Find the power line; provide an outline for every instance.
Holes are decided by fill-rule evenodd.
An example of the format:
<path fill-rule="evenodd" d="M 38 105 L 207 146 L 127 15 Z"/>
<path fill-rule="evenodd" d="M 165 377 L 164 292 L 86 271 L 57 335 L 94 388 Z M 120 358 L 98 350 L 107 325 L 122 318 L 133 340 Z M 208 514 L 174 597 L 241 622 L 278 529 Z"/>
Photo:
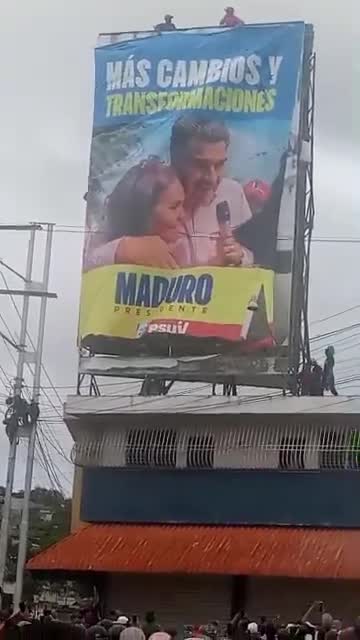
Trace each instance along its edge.
<path fill-rule="evenodd" d="M 61 487 L 61 484 L 58 476 L 61 475 L 67 483 L 71 484 L 70 479 L 65 476 L 61 470 L 55 463 L 52 456 L 49 451 L 47 443 L 44 438 L 44 434 L 42 428 L 40 427 L 39 433 L 42 437 L 43 439 L 42 444 L 45 449 L 47 456 L 48 463 L 51 468 L 52 472 L 57 478 L 60 485 Z"/>
<path fill-rule="evenodd" d="M 61 487 L 61 484 L 59 480 L 58 475 L 61 475 L 67 484 L 68 483 L 71 487 L 71 481 L 55 463 L 51 456 L 48 448 L 47 443 L 45 440 L 43 431 L 40 426 L 40 433 L 43 438 L 43 446 L 46 450 L 49 465 L 51 466 L 52 472 L 58 479 L 60 485 Z"/>
<path fill-rule="evenodd" d="M 360 322 L 356 323 L 351 324 L 353 325 L 348 325 L 344 327 L 321 334 L 317 334 L 319 335 L 310 338 L 310 342 L 314 342 L 320 340 L 341 334 L 346 332 L 360 327 Z"/>
<path fill-rule="evenodd" d="M 332 341 L 332 346 L 336 347 L 336 353 L 342 353 L 347 350 L 352 348 L 355 349 L 360 345 L 360 343 L 355 341 L 357 337 L 360 337 L 359 333 L 341 339 L 337 341 Z M 321 345 L 312 349 L 312 353 L 324 352 L 325 348 L 325 345 Z M 350 340 L 350 344 L 343 344 Z"/>
<path fill-rule="evenodd" d="M 60 456 L 68 463 L 72 465 L 71 459 L 67 457 L 65 453 L 63 448 L 60 446 L 53 433 L 52 432 L 52 436 L 54 440 L 54 442 L 52 442 L 50 438 L 48 438 L 44 431 L 40 426 L 43 437 L 48 443 L 58 454 Z M 41 424 L 45 426 L 49 427 L 49 423 L 45 421 L 41 421 Z M 58 446 L 59 448 L 56 447 Z"/>
<path fill-rule="evenodd" d="M 62 419 L 62 413 L 58 409 L 49 395 L 46 390 L 41 387 L 42 392 L 49 402 L 49 404 L 59 417 Z M 42 363 L 41 367 L 57 397 L 62 405 L 62 400 L 55 387 L 44 365 Z M 66 454 L 62 446 L 53 433 L 53 438 L 62 456 L 68 461 Z M 12 302 L 14 308 L 19 319 L 21 320 L 21 314 L 15 301 L 13 296 L 10 293 L 10 298 Z M 27 330 L 26 334 L 33 349 L 35 350 L 35 346 L 31 336 Z M 9 288 L 7 280 L 2 272 L 0 272 L 3 281 L 6 288 L 9 290 Z M 26 363 L 32 375 L 33 373 L 30 363 Z M 7 325 L 6 326 L 11 336 L 11 333 Z"/>
<path fill-rule="evenodd" d="M 339 317 L 347 313 L 357 309 L 360 309 L 360 305 L 356 305 L 354 306 L 346 309 L 342 311 L 316 320 L 311 322 L 310 325 L 312 326 L 329 320 L 334 318 Z"/>
<path fill-rule="evenodd" d="M 94 235 L 98 233 L 103 234 L 103 230 L 90 230 L 80 225 L 57 225 L 54 229 L 54 233 L 81 234 L 79 235 L 87 234 Z M 311 241 L 314 242 L 326 243 L 341 244 L 360 244 L 360 237 L 328 237 L 314 236 Z M 277 240 L 293 240 L 295 236 L 278 236 Z M 191 234 L 195 237 L 210 237 L 210 234 Z M 42 228 L 38 231 L 46 231 L 46 229 Z"/>
<path fill-rule="evenodd" d="M 39 435 L 37 433 L 37 444 L 39 448 L 45 470 L 53 487 L 57 489 L 63 495 L 63 490 L 60 482 L 56 474 L 49 464 L 50 459 L 49 455 L 46 455 L 43 444 L 40 439 Z"/>
<path fill-rule="evenodd" d="M 60 396 L 56 390 L 52 381 L 44 365 L 42 363 L 41 367 L 52 389 L 54 389 L 56 395 L 62 407 L 62 400 Z M 14 299 L 13 295 L 9 294 L 13 305 L 17 315 L 21 321 L 21 314 L 17 305 Z M 44 391 L 44 395 L 45 395 L 56 412 L 58 412 L 58 410 L 55 406 L 52 400 L 48 395 L 46 391 Z M 7 290 L 9 291 L 9 288 L 7 280 L 2 272 L 0 272 L 2 279 Z M 28 331 L 27 330 L 26 334 L 33 349 L 35 349 L 35 345 Z M 31 367 L 27 362 L 30 372 L 32 373 Z M 42 391 L 44 389 L 41 387 Z"/>

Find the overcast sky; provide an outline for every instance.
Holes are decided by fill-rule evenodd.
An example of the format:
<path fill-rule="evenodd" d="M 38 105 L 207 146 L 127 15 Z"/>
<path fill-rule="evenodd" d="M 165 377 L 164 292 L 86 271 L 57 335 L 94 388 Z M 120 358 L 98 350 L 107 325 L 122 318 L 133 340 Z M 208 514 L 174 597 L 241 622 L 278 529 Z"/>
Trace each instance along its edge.
<path fill-rule="evenodd" d="M 0 146 L 1 203 L 0 216 L 2 222 L 21 223 L 32 220 L 51 221 L 58 224 L 83 225 L 85 212 L 82 195 L 86 191 L 92 115 L 93 87 L 93 49 L 98 32 L 150 29 L 168 11 L 174 13 L 177 26 L 216 24 L 221 16 L 224 3 L 204 0 L 150 0 L 129 3 L 118 0 L 76 0 L 64 2 L 53 0 L 1 0 L 0 41 L 1 131 Z M 315 237 L 360 237 L 359 141 L 360 83 L 360 27 L 355 15 L 359 0 L 343 0 L 339 3 L 320 0 L 246 0 L 236 4 L 239 15 L 247 22 L 302 20 L 315 24 L 317 64 L 315 197 L 316 205 Z M 73 385 L 76 379 L 76 337 L 82 239 L 81 234 L 56 232 L 51 273 L 51 288 L 58 293 L 58 300 L 49 302 L 47 321 L 44 362 L 52 380 L 57 387 Z M 312 250 L 311 293 L 311 319 L 315 320 L 353 306 L 360 302 L 359 267 L 359 245 L 314 242 Z M 359 371 L 360 357 L 360 333 L 353 330 L 337 348 L 338 371 L 343 377 Z M 49 415 L 49 425 L 43 427 L 48 438 L 53 434 L 69 454 L 71 440 L 51 404 L 61 413 L 60 400 L 49 388 L 42 415 Z M 26 242 L 24 234 L 4 234 L 0 238 L 0 256 L 18 270 L 24 269 Z M 314 335 L 359 321 L 358 310 L 331 321 L 313 326 Z M 65 490 L 70 491 L 71 466 L 50 448 Z M 18 330 L 16 315 L 8 299 L 0 298 L 0 308 L 14 335 Z M 0 434 L 0 482 L 4 482 L 8 443 L 1 429 Z M 14 376 L 14 365 L 4 345 L 0 343 L 0 362 L 10 377 Z M 44 471 L 36 461 L 35 481 L 49 484 Z M 17 484 L 21 483 L 25 451 L 20 451 Z M 360 393 L 360 385 L 344 387 L 342 393 Z M 6 392 L 0 382 L 0 405 Z M 59 388 L 59 396 L 64 398 L 68 390 Z M 45 387 L 50 385 L 44 377 L 42 382 Z"/>

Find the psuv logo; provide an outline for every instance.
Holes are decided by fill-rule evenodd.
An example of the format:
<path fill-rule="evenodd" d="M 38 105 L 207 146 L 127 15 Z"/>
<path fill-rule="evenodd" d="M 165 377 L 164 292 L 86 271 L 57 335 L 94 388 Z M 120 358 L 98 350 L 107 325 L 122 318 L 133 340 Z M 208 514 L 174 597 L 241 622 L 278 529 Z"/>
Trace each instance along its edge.
<path fill-rule="evenodd" d="M 164 333 L 168 334 L 185 335 L 190 327 L 190 322 L 176 321 L 177 322 L 169 321 L 164 321 L 162 322 L 147 322 L 139 323 L 137 327 L 136 336 L 138 339 L 148 334 Z"/>

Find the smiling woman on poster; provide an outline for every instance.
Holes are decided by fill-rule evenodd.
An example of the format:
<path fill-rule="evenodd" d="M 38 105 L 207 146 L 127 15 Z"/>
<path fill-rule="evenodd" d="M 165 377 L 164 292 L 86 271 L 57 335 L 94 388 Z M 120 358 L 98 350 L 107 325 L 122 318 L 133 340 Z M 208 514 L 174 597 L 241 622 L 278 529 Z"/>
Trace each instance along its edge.
<path fill-rule="evenodd" d="M 175 258 L 175 246 L 181 232 L 184 213 L 184 190 L 174 170 L 156 157 L 151 157 L 130 169 L 117 184 L 107 199 L 105 205 L 105 213 L 107 221 L 107 242 L 94 251 L 87 265 L 88 270 L 105 264 L 124 263 L 175 269 L 178 265 Z"/>

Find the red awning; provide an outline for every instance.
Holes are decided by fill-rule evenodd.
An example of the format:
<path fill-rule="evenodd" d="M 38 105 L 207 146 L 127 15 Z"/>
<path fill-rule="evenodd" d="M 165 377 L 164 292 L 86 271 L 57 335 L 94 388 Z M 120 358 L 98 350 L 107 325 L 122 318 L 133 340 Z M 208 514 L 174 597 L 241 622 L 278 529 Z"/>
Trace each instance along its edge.
<path fill-rule="evenodd" d="M 29 561 L 27 567 L 31 570 L 54 570 L 141 573 L 219 574 L 236 575 L 279 576 L 310 578 L 337 578 L 360 579 L 360 530 L 315 529 L 282 527 L 223 527 L 150 525 L 92 524 L 81 528 L 58 543 L 38 554 Z"/>

